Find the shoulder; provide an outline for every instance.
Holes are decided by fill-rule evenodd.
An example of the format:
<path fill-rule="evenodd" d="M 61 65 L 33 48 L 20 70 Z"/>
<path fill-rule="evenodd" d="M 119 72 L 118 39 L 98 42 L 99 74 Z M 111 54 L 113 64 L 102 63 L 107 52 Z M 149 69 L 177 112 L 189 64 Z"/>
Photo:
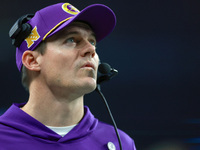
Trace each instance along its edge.
<path fill-rule="evenodd" d="M 104 136 L 115 136 L 115 137 L 117 136 L 113 125 L 112 125 L 99 121 L 97 128 L 98 131 L 104 133 Z M 127 147 L 127 149 L 131 147 L 134 148 L 131 150 L 136 150 L 134 141 L 127 133 L 120 129 L 118 129 L 118 132 L 123 146 Z"/>
<path fill-rule="evenodd" d="M 113 132 L 113 130 L 115 130 L 113 125 L 111 125 L 107 123 L 99 121 L 98 125 L 98 129 L 103 131 L 107 131 L 107 133 L 111 134 L 109 133 Z M 120 136 L 130 138 L 128 139 L 132 139 L 129 135 L 122 130 L 120 129 L 118 129 L 118 131 L 120 135 Z"/>

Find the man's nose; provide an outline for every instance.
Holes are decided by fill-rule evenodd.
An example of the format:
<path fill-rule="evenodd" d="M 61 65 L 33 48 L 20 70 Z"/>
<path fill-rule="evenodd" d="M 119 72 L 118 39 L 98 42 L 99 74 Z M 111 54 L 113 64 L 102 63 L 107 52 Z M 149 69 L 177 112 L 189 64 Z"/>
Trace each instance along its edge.
<path fill-rule="evenodd" d="M 96 52 L 96 47 L 93 45 L 88 41 L 84 44 L 86 45 L 84 47 L 81 51 L 81 56 L 84 57 L 88 56 L 93 57 L 95 56 Z"/>

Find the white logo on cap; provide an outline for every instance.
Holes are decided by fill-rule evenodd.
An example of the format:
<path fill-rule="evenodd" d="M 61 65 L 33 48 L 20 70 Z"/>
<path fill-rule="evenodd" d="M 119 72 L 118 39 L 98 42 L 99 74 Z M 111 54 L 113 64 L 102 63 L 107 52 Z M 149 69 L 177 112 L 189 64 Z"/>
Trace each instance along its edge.
<path fill-rule="evenodd" d="M 70 14 L 75 15 L 79 13 L 80 11 L 69 3 L 66 3 L 62 5 L 62 9 L 66 12 Z"/>

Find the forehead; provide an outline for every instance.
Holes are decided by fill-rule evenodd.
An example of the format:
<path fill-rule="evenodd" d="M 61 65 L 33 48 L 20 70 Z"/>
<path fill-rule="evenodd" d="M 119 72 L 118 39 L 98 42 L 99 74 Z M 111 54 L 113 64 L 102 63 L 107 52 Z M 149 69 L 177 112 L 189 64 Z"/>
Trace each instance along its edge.
<path fill-rule="evenodd" d="M 52 36 L 51 35 L 50 39 L 55 39 L 60 38 L 66 35 L 67 34 L 71 33 L 72 32 L 77 31 L 77 34 L 79 29 L 83 29 L 85 31 L 90 35 L 96 37 L 95 34 L 89 24 L 83 22 L 77 21 L 74 22 L 70 23 L 67 27 L 63 28 L 63 29 Z"/>

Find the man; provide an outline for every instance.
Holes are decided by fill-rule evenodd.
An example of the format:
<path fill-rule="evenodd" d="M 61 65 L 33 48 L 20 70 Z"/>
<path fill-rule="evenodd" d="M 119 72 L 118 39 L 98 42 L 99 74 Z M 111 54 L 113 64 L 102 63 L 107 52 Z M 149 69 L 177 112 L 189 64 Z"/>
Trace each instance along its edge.
<path fill-rule="evenodd" d="M 88 107 L 84 106 L 83 97 L 86 94 L 91 92 L 96 89 L 97 70 L 99 62 L 99 58 L 95 50 L 96 44 L 111 32 L 115 26 L 116 20 L 114 13 L 108 7 L 98 4 L 91 5 L 80 11 L 68 3 L 61 3 L 49 6 L 36 12 L 34 16 L 24 16 L 20 18 L 10 31 L 10 36 L 13 40 L 13 43 L 16 47 L 16 61 L 19 71 L 22 71 L 22 79 L 23 85 L 29 90 L 29 98 L 27 103 L 23 104 L 13 104 L 0 118 L 0 149 L 7 150 L 32 150 L 42 150 L 46 149 L 51 150 L 100 150 L 107 149 L 112 150 L 120 148 L 113 126 L 104 123 L 97 120 L 91 113 Z M 122 148 L 125 150 L 135 150 L 134 141 L 123 131 L 119 130 L 119 134 L 121 138 Z"/>

